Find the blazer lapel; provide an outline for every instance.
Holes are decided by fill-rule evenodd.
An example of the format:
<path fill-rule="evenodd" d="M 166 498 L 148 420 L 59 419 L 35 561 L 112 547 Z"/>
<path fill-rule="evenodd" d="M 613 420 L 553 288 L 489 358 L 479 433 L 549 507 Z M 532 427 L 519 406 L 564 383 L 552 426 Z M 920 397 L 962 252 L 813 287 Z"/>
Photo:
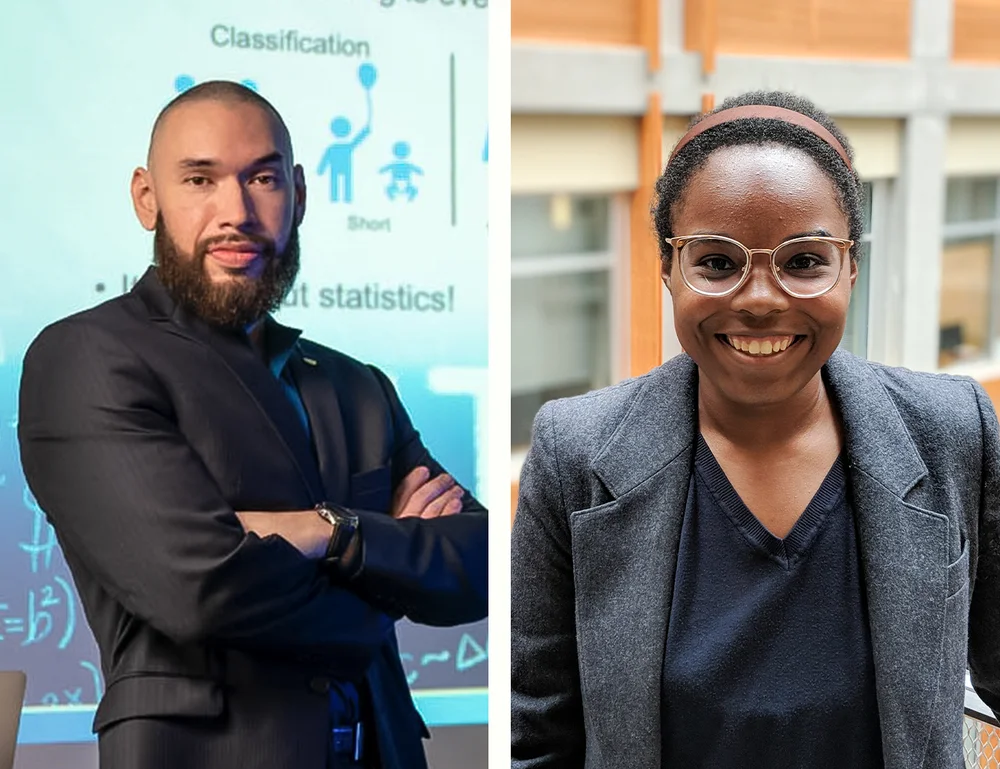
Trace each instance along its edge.
<path fill-rule="evenodd" d="M 625 419 L 593 461 L 592 469 L 611 494 L 611 502 L 570 514 L 576 583 L 582 689 L 586 700 L 599 705 L 586 725 L 603 751 L 596 763 L 608 766 L 659 765 L 661 680 L 678 545 L 692 466 L 692 447 L 697 425 L 697 369 L 687 356 L 679 356 L 650 374 Z M 843 419 L 854 510 L 866 590 L 886 769 L 921 765 L 932 718 L 943 637 L 947 588 L 947 518 L 915 502 L 927 470 L 891 399 L 866 362 L 838 350 L 822 372 Z"/>
<path fill-rule="evenodd" d="M 170 332 L 184 336 L 215 351 L 257 404 L 266 422 L 272 426 L 278 441 L 298 470 L 303 483 L 311 498 L 320 501 L 323 496 L 323 487 L 309 439 L 294 408 L 279 383 L 253 349 L 245 335 L 227 332 L 211 327 L 172 301 L 156 275 L 154 268 L 150 268 L 133 290 L 141 296 L 152 311 L 152 321 L 163 323 Z"/>
<path fill-rule="evenodd" d="M 328 501 L 345 505 L 349 503 L 350 482 L 348 450 L 344 422 L 337 393 L 331 376 L 323 369 L 320 361 L 312 359 L 305 361 L 298 346 L 288 362 L 298 387 L 309 418 L 322 484 Z"/>
<path fill-rule="evenodd" d="M 696 426 L 697 370 L 690 358 L 682 355 L 649 374 L 627 416 L 595 459 L 591 467 L 614 498 L 608 504 L 571 514 L 573 560 L 577 567 L 576 586 L 582 685 L 585 699 L 591 703 L 586 731 L 596 733 L 593 743 L 603 749 L 594 764 L 605 766 L 658 766 L 660 761 L 661 679 L 679 539 L 692 467 L 692 449 Z"/>
<path fill-rule="evenodd" d="M 929 473 L 883 384 L 875 377 L 868 363 L 840 351 L 832 357 L 825 371 L 831 394 L 839 406 L 844 427 L 859 544 L 866 587 L 885 766 L 890 769 L 922 765 L 932 720 L 945 626 L 945 599 L 947 595 L 948 521 L 943 515 L 914 505 L 912 493 Z"/>

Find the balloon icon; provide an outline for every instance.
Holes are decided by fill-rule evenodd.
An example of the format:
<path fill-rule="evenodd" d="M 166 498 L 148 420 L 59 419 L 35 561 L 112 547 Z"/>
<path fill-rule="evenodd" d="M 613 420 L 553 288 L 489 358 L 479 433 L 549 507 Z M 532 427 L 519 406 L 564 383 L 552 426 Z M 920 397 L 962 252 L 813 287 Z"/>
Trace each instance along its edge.
<path fill-rule="evenodd" d="M 376 68 L 371 64 L 366 64 L 360 65 L 358 72 L 359 81 L 366 90 L 370 90 L 373 86 L 376 80 Z"/>
<path fill-rule="evenodd" d="M 175 90 L 177 93 L 181 93 L 189 89 L 195 85 L 195 79 L 189 75 L 183 74 L 176 76 L 174 84 Z"/>

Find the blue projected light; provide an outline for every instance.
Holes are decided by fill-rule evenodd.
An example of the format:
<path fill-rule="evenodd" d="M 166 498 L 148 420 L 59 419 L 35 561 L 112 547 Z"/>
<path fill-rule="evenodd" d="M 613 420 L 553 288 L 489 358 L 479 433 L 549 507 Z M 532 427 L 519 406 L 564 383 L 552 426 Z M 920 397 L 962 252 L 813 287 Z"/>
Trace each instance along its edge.
<path fill-rule="evenodd" d="M 96 709 L 95 705 L 68 705 L 53 707 L 28 706 L 23 710 L 17 741 L 22 744 L 39 744 L 95 741 L 96 737 L 92 732 L 92 723 Z M 472 689 L 413 691 L 414 703 L 428 727 L 457 726 L 485 724 L 488 720 L 488 700 L 487 691 L 484 687 Z"/>
<path fill-rule="evenodd" d="M 208 80 L 231 79 L 265 96 L 286 120 L 312 202 L 300 227 L 301 271 L 276 317 L 313 340 L 380 367 L 392 381 L 428 448 L 461 485 L 487 500 L 487 172 L 486 13 L 429 2 L 412 14 L 364 3 L 352 5 L 350 26 L 332 31 L 328 9 L 289 8 L 262 0 L 218 0 L 212 4 L 146 0 L 142 14 L 100 13 L 102 2 L 13 3 L 0 27 L 0 65 L 19 73 L 4 94 L 11 110 L 28 116 L 32 130 L 5 132 L 0 161 L 10 177 L 25 180 L 26 190 L 5 199 L 5 215 L 11 223 L 0 250 L 0 669 L 24 670 L 28 679 L 20 743 L 91 742 L 94 710 L 105 690 L 99 655 L 54 530 L 24 481 L 17 442 L 18 390 L 25 350 L 47 324 L 127 292 L 149 264 L 153 240 L 140 226 L 128 201 L 128 176 L 144 157 L 154 115 L 170 100 Z M 398 624 L 400 661 L 417 705 L 430 727 L 487 722 L 488 622 L 453 628 L 431 628 L 403 621 Z M 55 45 L 26 47 L 17 35 L 40 28 Z M 85 196 L 74 180 L 88 180 Z"/>

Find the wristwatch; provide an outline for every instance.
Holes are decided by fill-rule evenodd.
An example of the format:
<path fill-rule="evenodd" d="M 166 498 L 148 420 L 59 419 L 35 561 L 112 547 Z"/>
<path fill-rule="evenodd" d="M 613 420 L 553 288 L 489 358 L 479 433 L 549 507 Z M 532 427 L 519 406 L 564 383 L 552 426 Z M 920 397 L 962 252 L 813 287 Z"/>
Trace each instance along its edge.
<path fill-rule="evenodd" d="M 358 517 L 353 512 L 346 508 L 329 502 L 320 502 L 315 509 L 317 514 L 331 525 L 332 531 L 326 552 L 325 559 L 330 565 L 337 565 L 347 552 L 348 547 L 355 538 L 358 528 Z"/>

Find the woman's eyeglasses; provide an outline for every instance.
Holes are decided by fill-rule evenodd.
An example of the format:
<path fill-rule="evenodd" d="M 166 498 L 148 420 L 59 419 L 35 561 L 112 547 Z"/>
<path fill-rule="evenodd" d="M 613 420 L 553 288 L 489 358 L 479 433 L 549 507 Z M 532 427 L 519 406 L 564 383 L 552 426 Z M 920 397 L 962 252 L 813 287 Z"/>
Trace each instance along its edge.
<path fill-rule="evenodd" d="M 690 289 L 703 296 L 722 297 L 732 294 L 744 285 L 750 274 L 754 254 L 760 253 L 769 255 L 771 272 L 781 289 L 794 298 L 816 298 L 830 291 L 837 285 L 854 241 L 828 237 L 806 237 L 791 239 L 772 249 L 749 249 L 735 240 L 721 236 L 689 236 L 664 239 L 674 250 L 674 257 L 678 262 L 682 279 Z"/>

